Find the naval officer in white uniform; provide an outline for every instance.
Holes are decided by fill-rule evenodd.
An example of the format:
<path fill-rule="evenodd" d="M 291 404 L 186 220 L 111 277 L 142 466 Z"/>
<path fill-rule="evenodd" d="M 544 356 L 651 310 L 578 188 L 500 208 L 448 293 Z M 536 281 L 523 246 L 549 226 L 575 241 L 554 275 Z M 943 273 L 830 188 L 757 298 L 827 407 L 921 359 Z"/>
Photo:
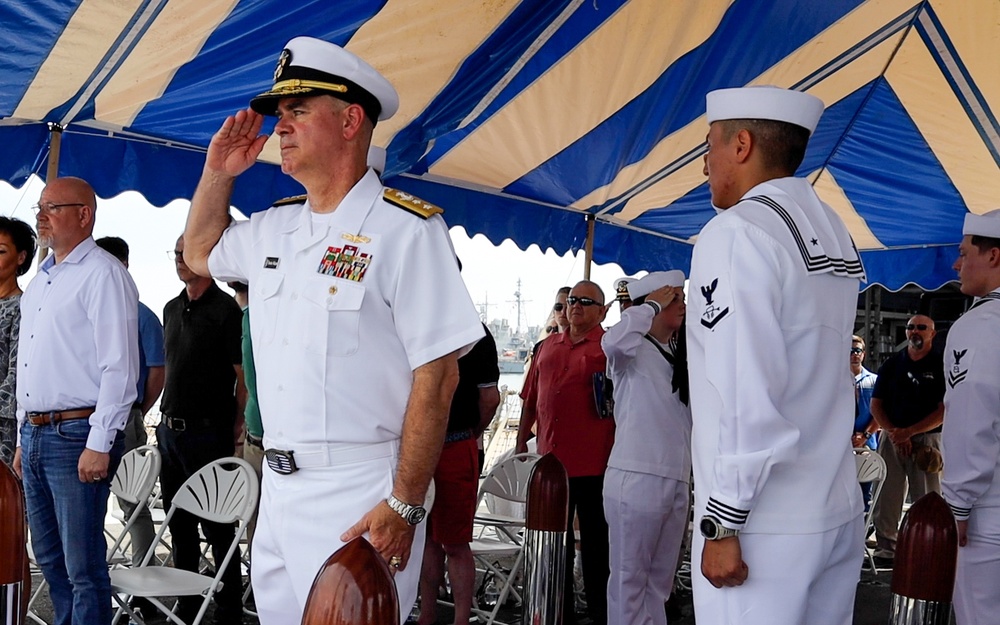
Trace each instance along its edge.
<path fill-rule="evenodd" d="M 1000 605 L 1000 377 L 1000 221 L 1000 209 L 982 215 L 968 214 L 965 219 L 958 259 L 955 264 L 962 293 L 980 298 L 949 330 L 945 353 L 945 415 L 942 438 L 943 466 L 942 491 L 958 522 L 960 544 L 954 595 L 954 609 L 958 625 L 984 625 L 996 623 Z"/>
<path fill-rule="evenodd" d="M 250 283 L 251 330 L 266 451 L 259 517 L 253 548 L 253 585 L 262 625 L 298 623 L 314 577 L 325 559 L 345 542 L 364 533 L 395 571 L 402 620 L 406 618 L 415 598 L 423 548 L 423 501 L 443 443 L 450 402 L 458 379 L 457 357 L 483 336 L 483 330 L 462 279 L 440 209 L 400 192 L 385 188 L 366 162 L 373 126 L 395 113 L 399 102 L 394 88 L 366 62 L 336 45 L 306 37 L 292 39 L 280 55 L 273 88 L 251 100 L 251 108 L 227 119 L 211 141 L 202 178 L 194 196 L 185 234 L 187 265 L 200 274 Z M 230 225 L 227 206 L 235 178 L 254 163 L 267 138 L 259 133 L 264 115 L 276 115 L 283 171 L 302 183 L 308 193 Z"/>
<path fill-rule="evenodd" d="M 722 211 L 702 229 L 693 252 L 687 322 L 692 405 L 696 532 L 691 560 L 702 574 L 693 574 L 695 615 L 700 625 L 850 624 L 862 555 L 862 505 L 849 438 L 854 399 L 852 381 L 842 357 L 850 348 L 862 264 L 845 225 L 832 209 L 820 201 L 807 180 L 791 177 L 803 160 L 807 142 L 823 111 L 823 102 L 809 94 L 770 87 L 715 90 L 707 95 L 708 149 L 704 162 L 713 205 Z"/>
<path fill-rule="evenodd" d="M 608 623 L 627 625 L 667 625 L 664 604 L 671 594 L 677 561 L 688 520 L 691 463 L 690 456 L 691 413 L 689 408 L 685 356 L 680 339 L 685 313 L 683 271 L 655 272 L 626 284 L 628 300 L 635 304 L 623 311 L 621 321 L 606 331 L 601 341 L 614 385 L 616 436 L 604 480 L 604 509 L 609 528 L 610 574 L 608 585 Z"/>

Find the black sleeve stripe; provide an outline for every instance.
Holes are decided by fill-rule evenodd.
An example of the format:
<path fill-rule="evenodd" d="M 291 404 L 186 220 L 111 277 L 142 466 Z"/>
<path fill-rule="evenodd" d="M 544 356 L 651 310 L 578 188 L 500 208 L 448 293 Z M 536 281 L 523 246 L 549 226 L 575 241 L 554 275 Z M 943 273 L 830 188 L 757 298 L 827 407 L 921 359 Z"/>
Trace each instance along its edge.
<path fill-rule="evenodd" d="M 717 517 L 721 520 L 736 525 L 742 525 L 746 523 L 750 510 L 743 510 L 729 506 L 718 501 L 710 497 L 706 508 L 707 512 Z"/>

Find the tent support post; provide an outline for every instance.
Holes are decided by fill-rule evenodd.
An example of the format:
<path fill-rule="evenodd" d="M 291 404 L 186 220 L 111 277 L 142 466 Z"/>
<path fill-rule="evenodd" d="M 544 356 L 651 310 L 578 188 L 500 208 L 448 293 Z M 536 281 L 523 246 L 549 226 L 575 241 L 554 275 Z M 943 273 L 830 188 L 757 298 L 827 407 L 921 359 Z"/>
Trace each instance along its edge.
<path fill-rule="evenodd" d="M 592 214 L 588 214 L 586 218 L 587 220 L 587 236 L 585 246 L 584 280 L 590 280 L 591 276 L 591 267 L 593 259 L 593 248 L 596 217 Z"/>
<path fill-rule="evenodd" d="M 47 164 L 46 175 L 46 182 L 56 179 L 58 175 L 59 162 L 60 158 L 62 126 L 56 123 L 48 123 L 50 134 L 50 150 Z M 48 255 L 49 251 L 49 247 L 39 246 L 37 264 L 40 267 L 42 263 Z"/>

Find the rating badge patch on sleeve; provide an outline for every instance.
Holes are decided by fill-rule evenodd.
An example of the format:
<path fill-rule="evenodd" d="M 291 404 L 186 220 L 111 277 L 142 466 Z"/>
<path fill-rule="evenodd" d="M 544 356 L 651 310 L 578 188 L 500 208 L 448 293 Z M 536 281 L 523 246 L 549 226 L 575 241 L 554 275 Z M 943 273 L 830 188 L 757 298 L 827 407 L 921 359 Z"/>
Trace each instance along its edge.
<path fill-rule="evenodd" d="M 731 300 L 727 282 L 729 277 L 725 275 L 720 278 L 716 277 L 706 284 L 695 285 L 704 299 L 704 308 L 700 315 L 699 323 L 709 330 L 714 330 L 717 325 L 730 316 L 732 312 Z"/>

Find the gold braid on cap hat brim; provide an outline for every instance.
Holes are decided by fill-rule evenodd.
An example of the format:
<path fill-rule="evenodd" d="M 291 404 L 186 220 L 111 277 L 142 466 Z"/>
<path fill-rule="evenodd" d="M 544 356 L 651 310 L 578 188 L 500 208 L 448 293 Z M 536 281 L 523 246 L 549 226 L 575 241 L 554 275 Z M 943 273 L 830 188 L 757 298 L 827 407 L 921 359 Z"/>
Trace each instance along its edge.
<path fill-rule="evenodd" d="M 277 95 L 285 93 L 293 94 L 297 93 L 301 93 L 306 89 L 318 89 L 342 93 L 346 93 L 349 89 L 346 85 L 321 81 L 297 79 L 290 79 L 275 83 L 273 87 L 265 95 Z"/>

